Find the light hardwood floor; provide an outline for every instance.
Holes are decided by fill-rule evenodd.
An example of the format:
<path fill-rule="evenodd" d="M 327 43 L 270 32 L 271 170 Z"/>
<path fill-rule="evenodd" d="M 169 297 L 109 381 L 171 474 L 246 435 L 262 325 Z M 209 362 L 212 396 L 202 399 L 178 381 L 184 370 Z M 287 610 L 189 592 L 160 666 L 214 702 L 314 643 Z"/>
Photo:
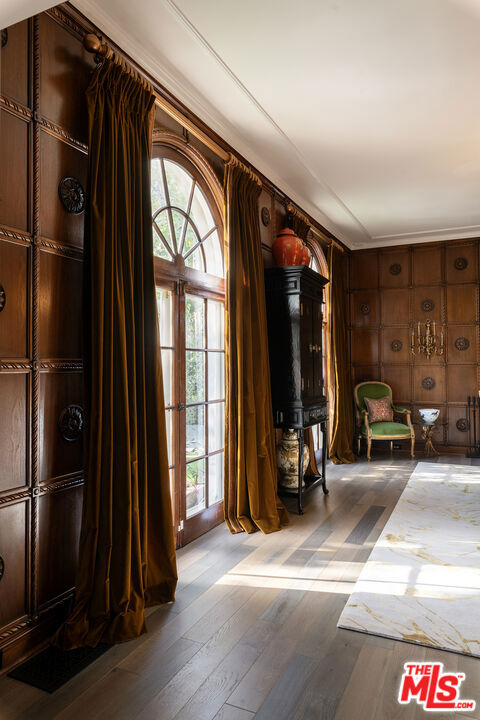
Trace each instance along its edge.
<path fill-rule="evenodd" d="M 289 528 L 271 535 L 230 535 L 222 525 L 178 552 L 179 582 L 176 603 L 150 611 L 148 621 L 149 633 L 133 642 L 117 645 L 56 692 L 53 696 L 4 676 L 0 678 L 0 720 L 252 720 L 413 720 L 430 715 L 415 705 L 400 706 L 396 699 L 404 661 L 441 660 L 448 670 L 467 673 L 461 696 L 478 700 L 474 713 L 435 713 L 435 719 L 468 717 L 480 720 L 480 660 L 336 628 L 336 623 L 361 569 L 395 505 L 416 463 L 403 458 L 378 457 L 371 463 L 327 467 L 330 494 L 324 498 L 320 488 L 308 496 L 304 517 L 292 513 Z M 457 456 L 437 458 L 433 461 L 471 464 L 470 460 Z"/>

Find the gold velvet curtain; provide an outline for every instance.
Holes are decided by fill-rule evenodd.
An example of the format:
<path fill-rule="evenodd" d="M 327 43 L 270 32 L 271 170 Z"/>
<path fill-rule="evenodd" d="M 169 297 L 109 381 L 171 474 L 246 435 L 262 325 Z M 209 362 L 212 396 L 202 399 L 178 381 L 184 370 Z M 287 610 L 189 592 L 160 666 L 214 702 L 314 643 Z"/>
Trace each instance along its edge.
<path fill-rule="evenodd" d="M 177 578 L 169 479 L 162 377 L 153 265 L 150 189 L 150 156 L 154 98 L 147 84 L 131 76 L 113 62 L 106 61 L 95 72 L 87 92 L 89 120 L 89 192 L 86 231 L 86 260 L 87 346 L 85 355 L 88 373 L 87 394 L 89 425 L 86 440 L 86 479 L 75 603 L 71 616 L 57 634 L 56 643 L 64 649 L 128 640 L 146 632 L 144 607 L 173 600 Z"/>
<path fill-rule="evenodd" d="M 226 298 L 226 350 L 227 372 L 226 406 L 225 479 L 225 517 L 227 525 L 232 533 L 244 531 L 250 533 L 259 529 L 264 533 L 269 533 L 280 529 L 288 520 L 287 514 L 277 495 L 277 473 L 275 457 L 264 283 L 258 210 L 258 201 L 261 188 L 255 177 L 236 160 L 227 163 L 224 186 L 225 213 Z"/>
<path fill-rule="evenodd" d="M 343 254 L 332 243 L 330 253 L 331 319 L 330 336 L 335 397 L 331 442 L 329 450 L 329 457 L 335 464 L 344 463 L 351 463 L 356 460 L 352 450 L 353 424 L 352 385 L 351 387 L 349 348 L 347 332 L 347 292 L 345 280 L 346 275 Z"/>

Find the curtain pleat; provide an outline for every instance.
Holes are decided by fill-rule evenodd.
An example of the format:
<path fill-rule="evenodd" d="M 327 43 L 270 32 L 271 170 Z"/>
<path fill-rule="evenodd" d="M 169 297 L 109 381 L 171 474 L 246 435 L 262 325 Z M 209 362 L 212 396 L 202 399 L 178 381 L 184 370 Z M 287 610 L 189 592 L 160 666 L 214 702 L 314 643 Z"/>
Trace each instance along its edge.
<path fill-rule="evenodd" d="M 167 452 L 166 430 L 153 263 L 150 188 L 151 135 L 154 98 L 148 86 L 125 73 L 119 66 L 107 61 L 96 70 L 87 92 L 89 120 L 89 183 L 86 231 L 86 391 L 88 426 L 86 441 L 86 478 L 75 601 L 72 613 L 54 640 L 64 649 L 130 640 L 145 632 L 145 606 L 173 601 L 177 578 Z"/>
<path fill-rule="evenodd" d="M 331 321 L 330 336 L 335 396 L 334 405 L 332 437 L 329 452 L 329 457 L 335 464 L 356 462 L 352 449 L 353 427 L 353 407 L 348 338 L 347 331 L 347 295 L 345 279 L 346 274 L 343 259 L 343 253 L 332 245 L 330 252 Z"/>
<path fill-rule="evenodd" d="M 257 182 L 240 165 L 229 163 L 226 168 L 224 189 L 225 195 L 226 311 L 226 349 L 227 371 L 226 406 L 225 479 L 225 520 L 232 533 L 244 531 L 251 533 L 259 529 L 264 533 L 277 532 L 288 520 L 287 513 L 277 495 L 277 473 L 276 469 L 265 300 L 264 274 L 258 214 L 258 201 L 261 189 Z"/>

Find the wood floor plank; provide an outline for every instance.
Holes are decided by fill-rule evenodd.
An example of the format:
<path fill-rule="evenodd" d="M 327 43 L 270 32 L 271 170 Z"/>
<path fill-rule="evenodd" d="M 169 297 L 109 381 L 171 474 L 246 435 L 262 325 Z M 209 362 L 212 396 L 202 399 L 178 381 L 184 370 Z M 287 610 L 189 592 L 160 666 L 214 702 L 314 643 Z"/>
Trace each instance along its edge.
<path fill-rule="evenodd" d="M 384 648 L 365 644 L 361 649 L 347 685 L 343 693 L 337 710 L 334 716 L 335 720 L 371 720 L 375 715 L 380 698 L 378 689 L 383 686 L 388 662 L 392 651 Z M 365 672 L 368 667 L 368 673 Z"/>
<path fill-rule="evenodd" d="M 202 684 L 236 645 L 250 628 L 279 591 L 275 589 L 258 589 L 254 594 L 218 631 L 201 649 L 191 661 L 185 665 L 143 710 L 138 716 L 139 720 L 172 720 L 188 702 Z"/>
<path fill-rule="evenodd" d="M 345 541 L 348 544 L 362 545 L 374 527 L 376 523 L 385 510 L 384 506 L 371 505 L 352 531 Z"/>
<path fill-rule="evenodd" d="M 235 707 L 225 703 L 213 720 L 253 720 L 254 716 L 253 713 Z"/>

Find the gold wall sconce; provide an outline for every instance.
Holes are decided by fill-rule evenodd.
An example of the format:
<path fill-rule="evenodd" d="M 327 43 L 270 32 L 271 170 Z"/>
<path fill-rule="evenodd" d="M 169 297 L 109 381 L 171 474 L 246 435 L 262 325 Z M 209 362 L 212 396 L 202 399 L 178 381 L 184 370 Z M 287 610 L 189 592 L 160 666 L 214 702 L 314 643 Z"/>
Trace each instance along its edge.
<path fill-rule="evenodd" d="M 418 320 L 416 339 L 415 336 L 415 329 L 412 329 L 411 338 L 411 351 L 413 355 L 421 355 L 422 353 L 429 359 L 433 354 L 444 355 L 444 333 L 443 326 L 441 327 L 439 341 L 436 332 L 436 325 L 435 321 L 427 320 L 424 325 L 424 329 L 421 330 L 421 324 Z"/>

